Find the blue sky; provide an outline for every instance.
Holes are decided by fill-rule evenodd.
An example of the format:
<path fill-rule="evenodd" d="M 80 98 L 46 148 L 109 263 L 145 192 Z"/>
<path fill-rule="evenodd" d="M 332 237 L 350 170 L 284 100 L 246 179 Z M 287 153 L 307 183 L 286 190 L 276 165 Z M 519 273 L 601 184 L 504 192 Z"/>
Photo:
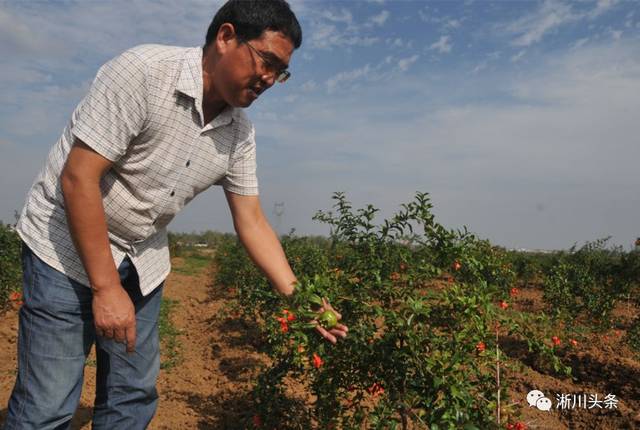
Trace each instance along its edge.
<path fill-rule="evenodd" d="M 328 228 L 310 219 L 318 209 L 330 209 L 332 192 L 342 190 L 357 207 L 371 202 L 386 217 L 418 191 L 430 192 L 438 220 L 450 228 L 466 227 L 497 244 L 512 247 L 555 249 L 606 236 L 627 247 L 640 233 L 640 178 L 638 164 L 640 157 L 640 1 L 586 1 L 573 2 L 477 1 L 291 1 L 303 28 L 303 46 L 293 55 L 290 81 L 267 92 L 247 111 L 257 129 L 258 170 L 263 208 L 280 233 L 295 227 L 299 233 L 325 234 Z M 11 221 L 13 210 L 21 208 L 28 188 L 101 64 L 129 47 L 146 42 L 190 46 L 201 45 L 209 23 L 221 1 L 32 1 L 0 1 L 0 128 L 0 219 Z M 169 226 L 178 231 L 213 229 L 232 232 L 231 218 L 221 189 L 215 187 L 195 199 Z M 284 201 L 284 212 L 279 218 L 274 215 L 274 203 Z"/>

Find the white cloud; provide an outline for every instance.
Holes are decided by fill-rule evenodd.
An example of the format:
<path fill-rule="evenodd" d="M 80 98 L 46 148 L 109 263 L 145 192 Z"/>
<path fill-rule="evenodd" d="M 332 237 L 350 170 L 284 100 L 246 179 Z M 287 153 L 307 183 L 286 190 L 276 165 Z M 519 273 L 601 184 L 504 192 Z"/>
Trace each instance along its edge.
<path fill-rule="evenodd" d="M 353 70 L 339 73 L 333 77 L 327 80 L 326 85 L 329 93 L 333 93 L 339 86 L 343 84 L 352 82 L 357 80 L 368 75 L 372 70 L 369 64 L 359 68 Z"/>
<path fill-rule="evenodd" d="M 370 18 L 367 24 L 374 26 L 374 25 L 381 26 L 386 22 L 390 15 L 390 12 L 384 9 L 381 13 Z"/>
<path fill-rule="evenodd" d="M 418 10 L 418 16 L 422 21 L 430 24 L 434 24 L 440 26 L 441 31 L 448 31 L 460 28 L 463 22 L 469 18 L 468 16 L 464 16 L 457 18 L 452 18 L 448 16 L 437 16 L 436 13 L 437 9 L 433 12 L 431 12 L 430 7 L 426 6 L 425 8 Z"/>
<path fill-rule="evenodd" d="M 301 85 L 301 91 L 305 93 L 314 91 L 317 87 L 317 83 L 313 80 L 310 80 Z"/>
<path fill-rule="evenodd" d="M 500 51 L 494 51 L 486 54 L 485 59 L 478 63 L 472 70 L 472 74 L 477 74 L 483 70 L 487 69 L 490 63 L 496 61 L 501 58 L 502 54 Z"/>
<path fill-rule="evenodd" d="M 386 39 L 386 41 L 387 45 L 395 47 L 402 48 L 404 45 L 403 39 L 398 37 L 399 38 L 390 38 Z"/>
<path fill-rule="evenodd" d="M 325 10 L 321 12 L 321 16 L 326 19 L 332 22 L 351 24 L 353 23 L 353 17 L 350 11 L 346 9 L 342 9 L 338 12 L 329 10 Z"/>
<path fill-rule="evenodd" d="M 591 19 L 593 19 L 603 14 L 613 8 L 617 4 L 619 3 L 619 0 L 598 0 L 595 9 L 589 11 L 587 16 Z"/>
<path fill-rule="evenodd" d="M 398 60 L 398 69 L 402 72 L 406 72 L 419 58 L 419 54 L 418 56 L 417 54 L 410 57 Z"/>
<path fill-rule="evenodd" d="M 413 47 L 413 41 L 411 40 L 404 40 L 404 39 L 400 37 L 397 37 L 393 38 L 389 38 L 385 39 L 385 41 L 386 45 L 395 48 L 401 48 L 399 49 L 405 48 L 409 49 Z"/>
<path fill-rule="evenodd" d="M 452 49 L 452 45 L 450 42 L 450 36 L 446 35 L 444 35 L 440 37 L 438 41 L 431 44 L 429 49 L 432 50 L 436 50 L 441 53 L 449 53 Z"/>
<path fill-rule="evenodd" d="M 392 56 L 387 56 L 376 65 L 367 64 L 361 67 L 351 70 L 341 72 L 328 79 L 325 83 L 328 93 L 332 94 L 339 90 L 355 89 L 362 83 L 366 82 L 369 83 L 381 81 L 389 81 L 399 74 L 407 72 L 418 60 L 420 56 L 416 54 L 409 57 L 396 58 Z"/>
<path fill-rule="evenodd" d="M 623 32 L 621 31 L 611 30 L 611 35 L 614 40 L 620 40 Z"/>
<path fill-rule="evenodd" d="M 525 54 L 526 54 L 526 50 L 520 50 L 517 54 L 513 55 L 510 59 L 511 62 L 517 62 L 522 59 Z"/>
<path fill-rule="evenodd" d="M 543 39 L 546 34 L 568 24 L 578 22 L 585 19 L 594 19 L 613 8 L 617 2 L 616 0 L 602 0 L 598 1 L 593 9 L 585 12 L 575 12 L 571 5 L 557 0 L 545 0 L 536 10 L 504 26 L 499 26 L 501 30 L 505 29 L 509 32 L 518 36 L 510 43 L 514 46 L 526 47 L 536 43 Z"/>
<path fill-rule="evenodd" d="M 350 11 L 346 9 L 342 9 L 338 11 L 327 10 L 324 8 L 316 8 L 305 10 L 310 24 L 310 36 L 306 36 L 310 43 L 311 47 L 315 49 L 331 50 L 337 47 L 364 46 L 371 46 L 380 41 L 380 37 L 368 35 L 366 30 L 373 27 L 373 21 L 360 25 L 355 22 Z"/>
<path fill-rule="evenodd" d="M 575 21 L 576 17 L 572 12 L 570 5 L 548 0 L 543 3 L 539 9 L 532 14 L 521 18 L 509 25 L 507 29 L 514 33 L 520 33 L 519 37 L 512 41 L 513 46 L 529 46 L 541 40 L 545 33 L 568 22 Z"/>
<path fill-rule="evenodd" d="M 571 49 L 577 49 L 589 42 L 589 37 L 585 37 L 577 40 L 571 45 Z"/>
<path fill-rule="evenodd" d="M 458 28 L 461 26 L 462 20 L 458 19 L 450 19 L 446 21 L 446 26 L 450 28 Z"/>
<path fill-rule="evenodd" d="M 55 42 L 56 39 L 51 39 L 43 36 L 40 32 L 31 30 L 29 24 L 21 17 L 14 14 L 7 10 L 0 9 L 0 55 L 4 56 L 11 55 L 16 55 L 21 57 L 42 55 L 51 51 L 55 54 L 60 54 L 61 48 L 60 44 Z"/>
<path fill-rule="evenodd" d="M 482 61 L 476 65 L 472 71 L 473 74 L 476 74 L 483 70 L 487 68 L 488 64 L 488 61 L 484 60 Z"/>

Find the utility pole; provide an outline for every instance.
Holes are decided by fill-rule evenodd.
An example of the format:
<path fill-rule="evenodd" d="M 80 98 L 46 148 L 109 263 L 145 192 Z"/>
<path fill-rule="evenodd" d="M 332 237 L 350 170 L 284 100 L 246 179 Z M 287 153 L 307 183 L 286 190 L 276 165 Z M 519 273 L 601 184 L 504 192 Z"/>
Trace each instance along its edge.
<path fill-rule="evenodd" d="M 276 231 L 280 237 L 281 234 L 280 229 L 283 215 L 285 210 L 284 202 L 275 202 L 274 205 L 273 214 L 275 215 L 276 219 Z"/>

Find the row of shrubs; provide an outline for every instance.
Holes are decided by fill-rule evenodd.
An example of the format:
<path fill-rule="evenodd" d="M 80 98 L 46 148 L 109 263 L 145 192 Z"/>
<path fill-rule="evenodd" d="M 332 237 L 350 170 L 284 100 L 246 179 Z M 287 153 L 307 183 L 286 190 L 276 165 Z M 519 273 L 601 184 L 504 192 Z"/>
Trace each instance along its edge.
<path fill-rule="evenodd" d="M 495 378 L 497 367 L 524 364 L 509 361 L 498 338 L 508 337 L 524 344 L 538 371 L 564 375 L 572 371 L 555 352 L 572 347 L 571 338 L 578 322 L 596 330 L 615 326 L 611 310 L 622 301 L 639 307 L 638 283 L 639 253 L 608 246 L 604 239 L 562 252 L 532 254 L 504 250 L 464 230 L 448 230 L 434 220 L 427 194 L 420 194 L 393 217 L 375 224 L 376 209 L 370 206 L 355 211 L 341 193 L 335 194 L 335 212 L 319 212 L 314 218 L 331 225 L 331 239 L 285 236 L 281 239 L 289 262 L 300 281 L 296 303 L 285 303 L 278 297 L 235 239 L 220 244 L 216 254 L 217 282 L 237 294 L 238 304 L 231 314 L 238 313 L 255 325 L 265 341 L 261 348 L 274 361 L 261 375 L 254 391 L 257 407 L 253 422 L 256 427 L 278 425 L 288 428 L 308 428 L 313 425 L 342 428 L 407 428 L 410 421 L 417 427 L 429 422 L 431 428 L 486 428 L 517 423 L 517 413 L 507 406 L 509 380 L 504 378 L 498 383 Z M 350 329 L 349 341 L 328 349 L 318 335 L 312 335 L 303 317 L 309 309 L 304 302 L 312 303 L 324 295 L 341 311 Z M 538 315 L 515 311 L 511 305 L 519 290 L 532 285 L 542 288 L 548 312 Z M 317 399 L 311 409 L 287 393 L 292 380 L 306 387 Z M 638 348 L 638 318 L 626 333 L 630 346 Z M 502 400 L 501 419 L 495 414 Z"/>
<path fill-rule="evenodd" d="M 263 340 L 262 350 L 272 358 L 272 364 L 261 373 L 254 391 L 257 413 L 253 421 L 255 426 L 286 428 L 419 428 L 446 429 L 450 428 L 485 429 L 517 423 L 517 412 L 509 401 L 508 378 L 497 378 L 498 369 L 514 365 L 502 349 L 500 339 L 509 336 L 523 344 L 549 372 L 567 374 L 572 370 L 556 356 L 553 326 L 544 316 L 533 317 L 510 306 L 516 274 L 510 269 L 505 251 L 463 229 L 450 231 L 435 221 L 428 195 L 419 193 L 392 217 L 379 223 L 374 221 L 377 210 L 371 205 L 355 210 L 341 193 L 336 193 L 334 211 L 318 213 L 314 218 L 331 226 L 331 239 L 323 240 L 286 236 L 282 241 L 287 257 L 300 282 L 294 303 L 286 303 L 271 289 L 266 280 L 252 264 L 237 241 L 226 243 L 216 252 L 217 282 L 237 294 L 238 306 L 231 314 L 238 313 L 258 329 Z M 349 340 L 330 347 L 308 326 L 308 315 L 321 296 L 326 298 L 340 310 L 349 329 Z M 302 386 L 317 399 L 308 405 L 290 395 L 291 380 Z"/>
<path fill-rule="evenodd" d="M 19 291 L 21 287 L 22 275 L 20 254 L 21 252 L 21 240 L 11 225 L 5 224 L 0 221 L 0 310 L 4 309 L 8 304 L 11 293 Z"/>
<path fill-rule="evenodd" d="M 626 329 L 627 333 L 626 340 L 633 349 L 640 352 L 640 314 L 634 319 L 629 320 L 630 315 L 620 318 L 614 316 L 613 311 L 617 306 L 637 311 L 640 307 L 640 251 L 638 247 L 630 251 L 625 251 L 622 247 L 609 244 L 610 237 L 585 243 L 582 247 L 574 246 L 567 251 L 561 251 L 550 253 L 535 253 L 509 252 L 509 258 L 521 285 L 541 286 L 549 314 L 557 320 L 565 321 L 569 326 L 583 325 L 597 331 L 602 331 L 614 328 Z"/>

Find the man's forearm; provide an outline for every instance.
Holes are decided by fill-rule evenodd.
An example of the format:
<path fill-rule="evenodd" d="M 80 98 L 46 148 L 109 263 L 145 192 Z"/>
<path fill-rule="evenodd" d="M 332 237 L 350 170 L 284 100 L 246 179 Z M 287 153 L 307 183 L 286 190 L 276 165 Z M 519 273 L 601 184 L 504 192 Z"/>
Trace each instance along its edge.
<path fill-rule="evenodd" d="M 296 278 L 289 265 L 279 240 L 271 227 L 264 217 L 254 222 L 247 222 L 236 225 L 236 230 L 240 239 L 252 260 L 264 273 L 278 292 L 287 296 L 293 293 Z"/>
<path fill-rule="evenodd" d="M 99 183 L 85 180 L 69 175 L 64 175 L 61 179 L 69 230 L 79 255 L 87 273 L 92 288 L 97 289 L 112 287 L 121 283 L 110 248 L 106 219 L 103 206 Z"/>

